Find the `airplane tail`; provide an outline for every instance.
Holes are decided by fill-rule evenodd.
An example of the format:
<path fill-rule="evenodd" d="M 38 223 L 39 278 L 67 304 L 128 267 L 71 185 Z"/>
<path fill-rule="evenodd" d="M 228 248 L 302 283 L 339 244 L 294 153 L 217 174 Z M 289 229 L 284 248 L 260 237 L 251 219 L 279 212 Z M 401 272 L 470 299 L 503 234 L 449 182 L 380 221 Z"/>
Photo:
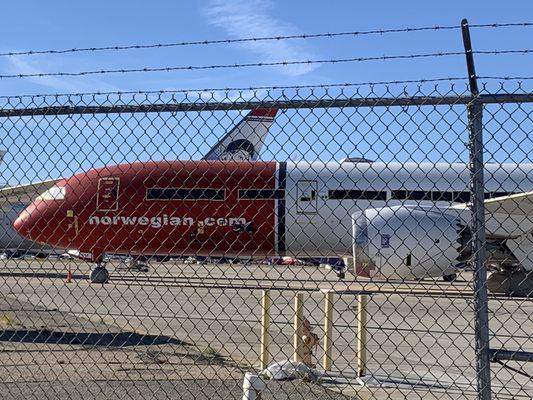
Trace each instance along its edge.
<path fill-rule="evenodd" d="M 236 160 L 240 161 L 247 160 L 256 160 L 258 156 L 277 113 L 277 109 L 264 109 L 259 108 L 254 110 L 249 113 L 219 141 L 203 158 L 205 160 Z"/>

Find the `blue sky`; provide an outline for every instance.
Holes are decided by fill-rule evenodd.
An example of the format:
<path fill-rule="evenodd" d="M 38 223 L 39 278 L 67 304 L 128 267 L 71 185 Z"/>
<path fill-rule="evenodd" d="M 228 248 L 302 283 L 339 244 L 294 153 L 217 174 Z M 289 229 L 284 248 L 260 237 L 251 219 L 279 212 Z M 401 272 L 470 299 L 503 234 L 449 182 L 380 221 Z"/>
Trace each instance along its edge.
<path fill-rule="evenodd" d="M 176 41 L 360 30 L 458 24 L 464 16 L 472 23 L 533 21 L 533 2 L 527 1 L 370 1 L 275 1 L 239 0 L 169 1 L 149 2 L 137 0 L 123 1 L 106 1 L 94 0 L 89 2 L 28 0 L 23 2 L 6 2 L 3 7 L 4 20 L 0 27 L 2 51 L 55 49 L 94 46 L 160 43 Z M 174 66 L 305 59 L 357 57 L 462 50 L 461 38 L 458 31 L 366 36 L 354 38 L 301 40 L 253 44 L 198 46 L 167 49 L 1 58 L 0 66 L 1 73 L 15 73 L 88 70 L 105 68 Z M 0 94 L 12 94 L 193 88 L 350 82 L 423 78 L 465 75 L 465 66 L 462 56 L 437 59 L 356 63 L 352 64 L 187 72 L 149 73 L 73 78 L 45 78 L 0 80 Z M 475 49 L 486 50 L 529 47 L 533 36 L 533 28 L 510 28 L 506 29 L 477 29 L 472 32 Z M 531 56 L 478 56 L 477 65 L 479 75 L 531 75 Z"/>
<path fill-rule="evenodd" d="M 30 1 L 3 3 L 3 21 L 0 25 L 0 52 L 176 42 L 181 41 L 365 30 L 459 24 L 464 16 L 472 23 L 533 22 L 533 2 L 529 1 L 351 1 L 212 0 L 200 1 L 58 1 Z M 15 183 L 65 176 L 93 167 L 114 163 L 153 159 L 198 158 L 240 117 L 235 113 L 204 115 L 192 122 L 193 115 L 171 118 L 161 115 L 133 123 L 111 118 L 47 118 L 5 121 L 0 132 L 1 146 L 9 150 L 0 172 L 4 181 Z M 375 159 L 408 161 L 466 161 L 464 107 L 458 107 L 442 116 L 422 110 L 383 109 L 377 112 L 359 110 L 320 112 L 288 112 L 278 117 L 262 159 L 333 159 L 361 155 Z M 227 45 L 194 46 L 160 49 L 7 57 L 0 57 L 0 74 L 241 63 L 377 56 L 463 50 L 460 30 L 377 35 L 328 39 L 297 40 Z M 412 60 L 367 62 L 345 64 L 147 73 L 82 77 L 57 77 L 0 80 L 0 95 L 43 94 L 109 91 L 192 89 L 273 85 L 300 85 L 457 77 L 466 76 L 464 56 Z M 477 50 L 532 49 L 533 28 L 472 29 L 473 46 Z M 482 76 L 532 76 L 533 55 L 476 56 L 477 73 Z M 527 161 L 533 147 L 530 140 L 518 146 L 507 137 L 489 137 L 494 153 L 493 161 Z M 501 113 L 487 124 L 488 131 L 496 132 L 503 122 L 510 125 L 510 131 L 528 137 L 532 124 L 531 117 L 521 109 L 516 113 L 526 121 L 516 126 Z M 395 93 L 403 94 L 400 86 Z"/>

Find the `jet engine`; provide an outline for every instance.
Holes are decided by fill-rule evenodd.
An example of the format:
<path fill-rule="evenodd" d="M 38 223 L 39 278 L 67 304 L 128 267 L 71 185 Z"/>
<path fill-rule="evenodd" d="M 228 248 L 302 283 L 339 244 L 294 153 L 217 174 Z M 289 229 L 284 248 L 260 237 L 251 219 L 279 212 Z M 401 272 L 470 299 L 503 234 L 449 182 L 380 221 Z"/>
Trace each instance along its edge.
<path fill-rule="evenodd" d="M 359 275 L 392 279 L 417 279 L 427 277 L 438 277 L 453 274 L 457 268 L 462 266 L 470 254 L 469 247 L 469 231 L 461 219 L 450 210 L 443 210 L 433 207 L 397 206 L 393 207 L 375 208 L 356 213 L 352 216 L 353 228 L 353 249 L 356 271 Z"/>

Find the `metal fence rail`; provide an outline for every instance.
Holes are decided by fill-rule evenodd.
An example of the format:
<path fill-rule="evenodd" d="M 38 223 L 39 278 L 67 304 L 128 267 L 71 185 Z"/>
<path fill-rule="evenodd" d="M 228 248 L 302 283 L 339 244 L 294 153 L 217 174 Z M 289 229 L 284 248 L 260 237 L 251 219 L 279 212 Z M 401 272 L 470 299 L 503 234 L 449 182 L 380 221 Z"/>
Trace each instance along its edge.
<path fill-rule="evenodd" d="M 5 398 L 158 398 L 242 398 L 245 373 L 258 374 L 263 398 L 487 398 L 531 398 L 532 338 L 531 221 L 533 94 L 519 82 L 479 82 L 479 92 L 460 82 L 215 92 L 180 92 L 0 97 L 0 135 L 6 154 L 0 168 L 3 184 L 0 241 L 0 397 Z M 479 341 L 484 308 L 488 318 L 487 345 Z M 276 380 L 270 375 L 276 365 L 295 380 Z M 484 177 L 473 189 L 471 175 Z M 472 218 L 473 204 L 483 211 Z M 488 287 L 488 296 L 477 296 Z"/>

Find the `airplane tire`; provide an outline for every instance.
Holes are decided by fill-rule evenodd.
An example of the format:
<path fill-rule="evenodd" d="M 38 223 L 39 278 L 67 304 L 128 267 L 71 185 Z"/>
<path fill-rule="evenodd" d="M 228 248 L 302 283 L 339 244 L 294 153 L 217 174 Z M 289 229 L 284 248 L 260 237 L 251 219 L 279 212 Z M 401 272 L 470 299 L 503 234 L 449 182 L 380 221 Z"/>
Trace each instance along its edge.
<path fill-rule="evenodd" d="M 99 266 L 91 270 L 90 277 L 90 281 L 91 283 L 100 284 L 104 284 L 108 282 L 109 280 L 109 274 L 108 270 L 104 267 Z"/>
<path fill-rule="evenodd" d="M 146 273 L 149 272 L 149 268 L 148 264 L 142 263 L 137 263 L 135 267 L 131 268 L 134 270 L 142 273 Z"/>
<path fill-rule="evenodd" d="M 454 282 L 457 278 L 457 274 L 453 273 L 455 274 L 444 275 L 443 278 L 444 281 L 449 283 Z"/>

